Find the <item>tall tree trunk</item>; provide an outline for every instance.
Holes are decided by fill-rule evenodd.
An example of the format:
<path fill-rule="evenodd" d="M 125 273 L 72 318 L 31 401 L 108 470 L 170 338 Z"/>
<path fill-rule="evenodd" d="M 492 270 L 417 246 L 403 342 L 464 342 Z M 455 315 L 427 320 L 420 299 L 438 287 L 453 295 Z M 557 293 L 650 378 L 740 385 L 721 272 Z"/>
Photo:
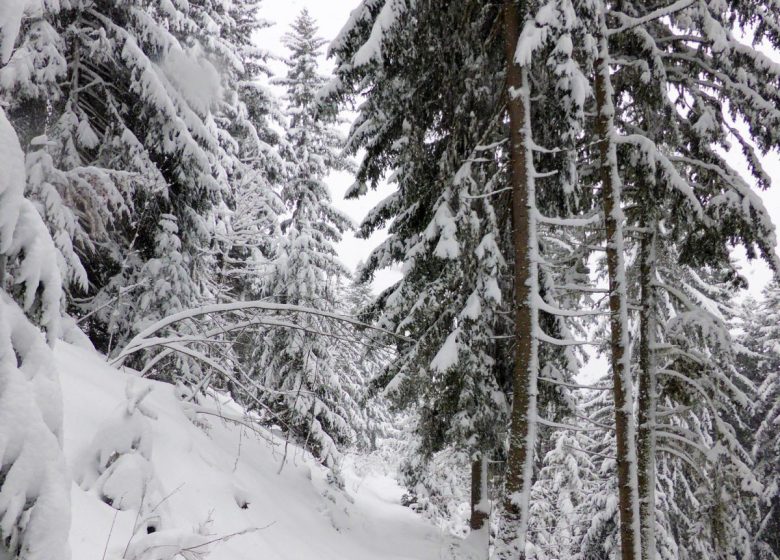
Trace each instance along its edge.
<path fill-rule="evenodd" d="M 464 551 L 464 559 L 485 560 L 489 559 L 490 539 L 490 507 L 488 495 L 488 459 L 482 454 L 472 462 L 471 481 L 471 502 L 470 533 L 467 539 L 469 543 L 466 548 L 469 552 Z"/>
<path fill-rule="evenodd" d="M 655 341 L 655 302 L 653 280 L 655 276 L 656 256 L 656 244 L 655 224 L 652 224 L 649 232 L 642 236 L 640 255 L 640 274 L 641 298 L 639 365 L 637 456 L 638 470 L 638 490 L 640 514 L 641 540 L 641 560 L 655 560 L 656 555 L 655 536 L 655 500 L 656 466 L 655 452 L 656 442 L 656 375 L 653 352 Z"/>
<path fill-rule="evenodd" d="M 524 560 L 537 424 L 537 403 L 538 344 L 536 336 L 538 310 L 535 300 L 538 289 L 538 275 L 535 256 L 537 251 L 535 193 L 532 142 L 530 122 L 530 94 L 526 70 L 515 63 L 515 54 L 521 22 L 518 14 L 526 12 L 525 2 L 521 12 L 513 0 L 506 0 L 504 6 L 504 41 L 506 54 L 511 171 L 513 238 L 515 258 L 515 349 L 510 434 L 502 517 L 496 542 L 496 558 L 500 560 Z"/>
<path fill-rule="evenodd" d="M 471 475 L 471 504 L 470 529 L 475 532 L 483 529 L 488 521 L 489 515 L 487 484 L 487 470 L 488 462 L 484 455 L 481 455 L 472 462 Z"/>
<path fill-rule="evenodd" d="M 606 230 L 606 252 L 609 283 L 609 296 L 611 339 L 611 365 L 613 376 L 618 490 L 622 560 L 639 560 L 640 542 L 636 449 L 631 376 L 626 284 L 624 256 L 623 213 L 621 205 L 621 181 L 618 173 L 617 156 L 614 134 L 614 114 L 613 93 L 609 65 L 609 50 L 606 35 L 605 8 L 602 4 L 599 24 L 598 55 L 595 65 L 596 128 L 599 144 L 602 185 L 602 200 Z"/>

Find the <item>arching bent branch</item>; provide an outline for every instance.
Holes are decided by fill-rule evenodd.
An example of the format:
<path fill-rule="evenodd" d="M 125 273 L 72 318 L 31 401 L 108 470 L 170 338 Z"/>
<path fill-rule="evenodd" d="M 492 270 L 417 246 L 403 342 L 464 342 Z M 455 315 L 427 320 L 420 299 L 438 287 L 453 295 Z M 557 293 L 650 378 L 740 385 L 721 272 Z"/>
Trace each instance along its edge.
<path fill-rule="evenodd" d="M 155 346 L 166 346 L 166 339 L 158 337 L 151 337 L 157 332 L 178 322 L 208 315 L 216 315 L 256 310 L 269 311 L 278 314 L 306 314 L 322 317 L 340 323 L 345 323 L 363 329 L 372 330 L 408 342 L 409 338 L 378 327 L 367 324 L 348 316 L 321 310 L 316 308 L 257 300 L 251 301 L 208 305 L 182 311 L 164 318 L 154 323 L 137 334 L 114 359 L 110 361 L 112 366 L 119 367 L 130 354 Z M 304 329 L 295 323 L 275 319 L 271 316 L 265 316 L 251 321 L 238 323 L 234 328 L 229 325 L 219 329 L 221 333 L 255 324 L 261 326 Z M 318 334 L 340 338 L 338 333 L 318 332 Z"/>

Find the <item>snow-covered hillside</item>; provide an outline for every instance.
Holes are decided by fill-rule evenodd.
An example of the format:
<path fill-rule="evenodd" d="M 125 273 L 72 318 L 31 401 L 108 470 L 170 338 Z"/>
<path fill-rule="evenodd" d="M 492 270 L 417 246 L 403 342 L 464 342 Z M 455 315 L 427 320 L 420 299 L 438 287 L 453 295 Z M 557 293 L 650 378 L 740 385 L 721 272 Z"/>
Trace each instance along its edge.
<path fill-rule="evenodd" d="M 169 384 L 150 381 L 109 367 L 97 352 L 60 342 L 55 353 L 64 395 L 64 447 L 73 478 L 71 543 L 73 560 L 110 559 L 160 560 L 172 558 L 223 560 L 350 560 L 433 559 L 446 557 L 453 540 L 400 504 L 401 490 L 381 465 L 355 459 L 345 462 L 343 492 L 327 482 L 326 472 L 309 454 L 290 444 L 284 466 L 285 441 L 252 423 L 234 403 L 216 398 L 193 405 L 179 389 Z"/>

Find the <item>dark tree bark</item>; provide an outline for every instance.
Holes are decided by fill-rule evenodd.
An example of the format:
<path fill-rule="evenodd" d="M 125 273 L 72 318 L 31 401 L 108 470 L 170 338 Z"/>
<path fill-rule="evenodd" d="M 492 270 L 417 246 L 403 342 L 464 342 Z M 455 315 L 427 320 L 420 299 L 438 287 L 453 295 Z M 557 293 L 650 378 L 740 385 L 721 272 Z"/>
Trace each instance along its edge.
<path fill-rule="evenodd" d="M 512 215 L 514 254 L 515 320 L 515 348 L 510 436 L 501 523 L 496 544 L 496 557 L 500 560 L 525 560 L 525 549 L 534 446 L 536 437 L 537 357 L 535 334 L 535 305 L 533 300 L 536 287 L 535 263 L 532 258 L 536 241 L 533 166 L 530 152 L 530 99 L 526 71 L 514 61 L 521 21 L 527 10 L 526 3 L 507 0 L 504 5 L 504 38 L 506 61 L 507 106 L 509 119 L 509 146 L 511 162 Z"/>
<path fill-rule="evenodd" d="M 655 560 L 655 495 L 656 473 L 655 445 L 656 439 L 656 375 L 653 357 L 653 347 L 655 343 L 655 303 L 653 281 L 655 274 L 655 233 L 654 229 L 642 237 L 640 272 L 641 298 L 639 368 L 637 451 L 638 477 L 638 491 L 640 514 L 641 542 L 641 560 Z"/>
<path fill-rule="evenodd" d="M 487 506 L 487 459 L 481 456 L 472 462 L 471 473 L 471 502 L 470 529 L 473 531 L 479 531 L 483 529 L 489 518 L 489 512 Z"/>
<path fill-rule="evenodd" d="M 614 137 L 614 106 L 609 64 L 609 50 L 605 33 L 606 27 L 605 16 L 602 12 L 600 24 L 599 54 L 595 64 L 596 129 L 599 142 L 603 208 L 606 233 L 606 253 L 609 282 L 609 297 L 611 342 L 611 363 L 614 399 L 621 547 L 621 560 L 637 560 L 640 542 L 635 436 L 629 364 L 629 347 L 627 301 L 624 257 L 623 214 L 621 203 L 621 190 Z"/>

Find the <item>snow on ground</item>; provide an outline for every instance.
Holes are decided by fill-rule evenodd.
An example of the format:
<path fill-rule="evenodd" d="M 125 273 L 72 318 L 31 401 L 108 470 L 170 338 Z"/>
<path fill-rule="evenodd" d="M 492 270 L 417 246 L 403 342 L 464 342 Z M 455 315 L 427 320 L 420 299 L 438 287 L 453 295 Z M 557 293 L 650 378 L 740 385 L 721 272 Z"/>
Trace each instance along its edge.
<path fill-rule="evenodd" d="M 172 558 L 222 560 L 407 560 L 448 558 L 454 540 L 400 504 L 402 489 L 379 467 L 367 468 L 364 461 L 346 460 L 344 467 L 344 492 L 327 483 L 325 470 L 309 455 L 291 444 L 282 471 L 284 440 L 252 425 L 234 403 L 216 397 L 197 405 L 183 401 L 181 390 L 169 384 L 146 380 L 109 367 L 98 353 L 60 342 L 55 351 L 64 395 L 64 448 L 73 479 L 71 544 L 73 560 L 165 560 Z M 243 421 L 244 425 L 221 419 L 218 414 Z M 225 540 L 217 539 L 243 532 Z M 119 510 L 104 502 L 112 501 Z"/>

